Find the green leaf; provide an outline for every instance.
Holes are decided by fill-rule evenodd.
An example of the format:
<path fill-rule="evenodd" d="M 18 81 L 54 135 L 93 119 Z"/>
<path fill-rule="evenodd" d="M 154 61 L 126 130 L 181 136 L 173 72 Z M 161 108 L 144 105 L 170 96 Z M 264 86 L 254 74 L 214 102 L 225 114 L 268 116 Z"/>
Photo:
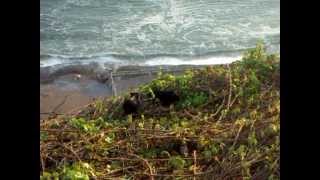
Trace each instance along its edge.
<path fill-rule="evenodd" d="M 253 132 L 249 135 L 248 140 L 248 142 L 250 146 L 256 146 L 258 142 L 255 135 L 255 132 Z"/>
<path fill-rule="evenodd" d="M 213 156 L 218 154 L 219 150 L 219 147 L 217 145 L 213 144 L 210 146 L 210 151 L 211 151 Z"/>
<path fill-rule="evenodd" d="M 40 132 L 40 141 L 44 141 L 48 139 L 48 133 L 46 132 Z"/>
<path fill-rule="evenodd" d="M 170 158 L 169 161 L 169 166 L 174 169 L 179 169 L 177 170 L 182 169 L 183 169 L 186 163 L 186 161 L 182 158 L 179 156 L 174 156 Z"/>
<path fill-rule="evenodd" d="M 213 156 L 211 151 L 210 150 L 207 150 L 203 151 L 203 156 L 204 156 L 206 160 L 208 160 L 212 159 Z"/>

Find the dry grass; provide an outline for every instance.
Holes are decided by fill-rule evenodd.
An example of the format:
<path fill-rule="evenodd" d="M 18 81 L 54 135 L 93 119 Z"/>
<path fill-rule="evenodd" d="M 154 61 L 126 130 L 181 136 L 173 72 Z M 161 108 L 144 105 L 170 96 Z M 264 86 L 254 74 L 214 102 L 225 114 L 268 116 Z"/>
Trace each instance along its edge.
<path fill-rule="evenodd" d="M 142 93 L 145 102 L 138 115 L 124 116 L 121 107 L 122 101 L 126 95 L 97 101 L 74 115 L 59 116 L 41 122 L 41 139 L 40 143 L 41 157 L 41 179 L 48 179 L 56 177 L 63 179 L 225 179 L 279 179 L 280 174 L 279 157 L 280 114 L 279 75 L 280 71 L 279 60 L 276 56 L 265 54 L 261 45 L 246 54 L 242 61 L 226 66 L 216 66 L 187 72 L 181 76 L 161 75 L 151 83 L 140 87 L 137 91 Z M 154 88 L 175 90 L 182 99 L 176 104 L 168 108 L 161 107 L 157 101 L 152 101 L 152 92 Z"/>

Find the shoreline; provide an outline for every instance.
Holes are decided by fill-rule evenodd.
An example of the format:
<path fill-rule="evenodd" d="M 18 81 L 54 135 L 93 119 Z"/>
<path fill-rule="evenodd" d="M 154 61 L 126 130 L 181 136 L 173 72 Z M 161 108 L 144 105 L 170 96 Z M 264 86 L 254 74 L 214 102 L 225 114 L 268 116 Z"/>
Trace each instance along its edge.
<path fill-rule="evenodd" d="M 149 82 L 156 78 L 161 67 L 163 73 L 179 74 L 183 72 L 187 69 L 197 69 L 206 67 L 209 65 L 190 65 L 168 66 L 124 66 L 111 70 L 102 71 L 97 64 L 90 64 L 88 65 L 76 65 L 71 68 L 69 67 L 55 72 L 48 68 L 42 68 L 40 76 L 40 119 L 45 119 L 49 117 L 48 113 L 54 112 L 60 114 L 64 114 L 69 112 L 74 109 L 88 104 L 99 98 L 108 97 L 112 96 L 114 93 L 113 88 L 117 96 L 131 89 L 136 88 L 141 85 Z M 108 74 L 108 79 L 104 83 L 98 78 L 101 73 L 105 73 Z M 113 82 L 111 84 L 110 73 L 112 72 Z M 216 67 L 220 65 L 212 65 Z"/>

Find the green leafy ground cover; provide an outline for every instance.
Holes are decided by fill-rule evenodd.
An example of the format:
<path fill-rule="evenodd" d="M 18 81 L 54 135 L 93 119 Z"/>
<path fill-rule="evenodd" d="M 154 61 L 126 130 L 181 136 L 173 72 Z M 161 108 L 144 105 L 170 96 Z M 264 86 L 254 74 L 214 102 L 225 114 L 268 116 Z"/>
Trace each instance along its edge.
<path fill-rule="evenodd" d="M 99 100 L 85 108 L 75 115 L 55 117 L 41 122 L 40 147 L 41 152 L 40 173 L 41 179 L 77 179 L 81 180 L 92 179 L 279 179 L 280 173 L 280 146 L 279 142 L 280 130 L 280 68 L 279 57 L 274 54 L 266 54 L 263 44 L 258 44 L 256 48 L 245 53 L 243 59 L 228 65 L 209 66 L 200 70 L 190 70 L 179 76 L 159 73 L 159 77 L 148 84 L 140 86 L 136 91 L 142 94 L 144 102 L 137 115 L 123 115 L 122 102 L 129 93 L 121 96 Z M 162 107 L 154 97 L 153 91 L 157 89 L 164 90 L 174 90 L 180 97 L 180 101 L 169 107 Z"/>

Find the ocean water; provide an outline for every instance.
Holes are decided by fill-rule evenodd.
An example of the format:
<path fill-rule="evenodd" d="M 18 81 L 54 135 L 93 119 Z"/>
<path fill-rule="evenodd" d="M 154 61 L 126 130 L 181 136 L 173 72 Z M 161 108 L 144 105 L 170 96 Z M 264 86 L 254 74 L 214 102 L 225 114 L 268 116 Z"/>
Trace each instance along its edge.
<path fill-rule="evenodd" d="M 145 65 L 216 64 L 231 62 L 240 58 L 242 51 L 254 47 L 258 40 L 263 40 L 271 52 L 280 52 L 280 0 L 40 0 L 40 66 L 53 66 L 59 64 L 87 63 L 92 61 L 104 64 Z"/>

